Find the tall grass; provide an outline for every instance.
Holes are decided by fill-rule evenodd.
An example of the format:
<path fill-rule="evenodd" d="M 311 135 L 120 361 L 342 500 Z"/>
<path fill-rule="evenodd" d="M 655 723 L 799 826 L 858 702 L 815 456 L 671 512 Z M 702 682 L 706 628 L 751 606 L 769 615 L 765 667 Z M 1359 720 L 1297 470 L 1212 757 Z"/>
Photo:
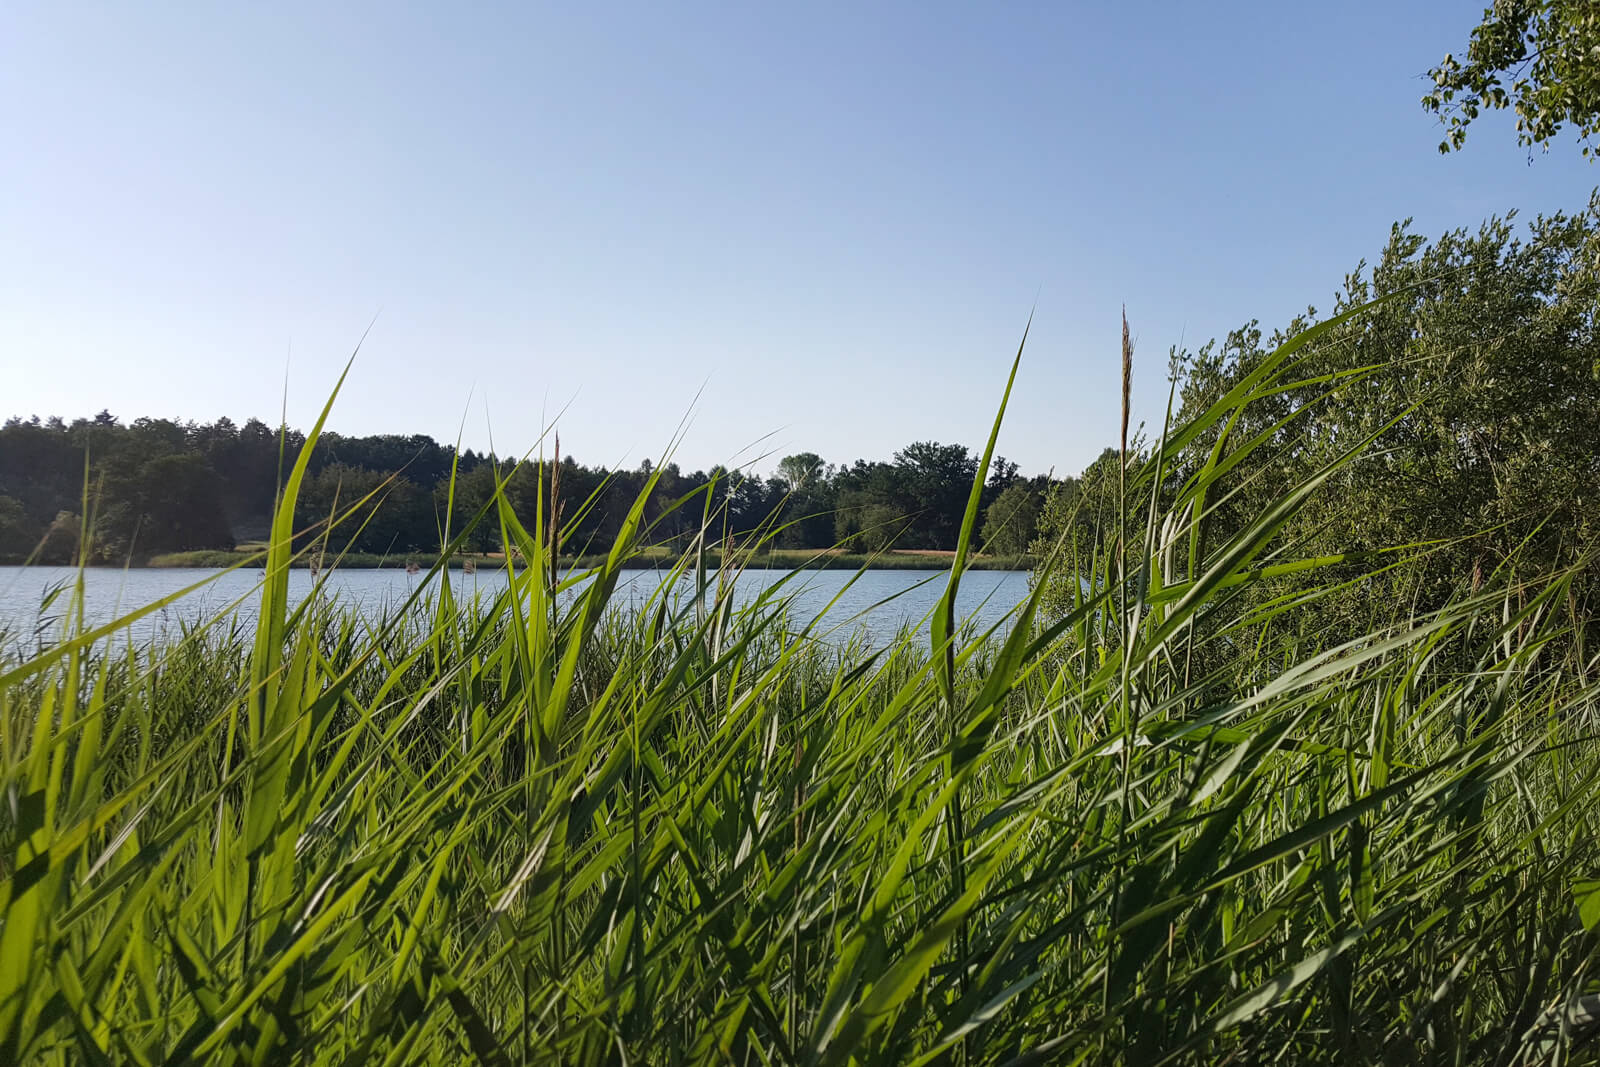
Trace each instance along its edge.
<path fill-rule="evenodd" d="M 978 491 L 930 633 L 868 648 L 790 610 L 787 581 L 750 600 L 723 595 L 737 567 L 707 568 L 718 524 L 703 495 L 677 503 L 702 514 L 702 540 L 675 561 L 677 576 L 637 611 L 608 610 L 620 570 L 652 541 L 641 496 L 606 557 L 580 570 L 548 566 L 563 540 L 541 512 L 527 526 L 498 496 L 477 516 L 528 562 L 498 595 L 463 603 L 436 566 L 407 603 L 376 619 L 315 596 L 291 610 L 284 595 L 299 467 L 286 478 L 253 633 L 225 620 L 153 647 L 69 625 L 59 641 L 0 662 L 4 928 L 0 928 L 0 1063 L 841 1063 L 1590 1062 L 1600 909 L 1600 747 L 1593 665 L 1571 661 L 1564 575 L 1486 575 L 1441 610 L 1379 620 L 1361 640 L 1321 648 L 1278 637 L 1326 561 L 1294 559 L 1275 533 L 1360 447 L 1214 544 L 1198 520 L 1248 459 L 1248 447 L 1180 471 L 1186 443 L 1277 389 L 1300 340 L 1126 473 L 1124 517 L 1139 535 L 1059 548 L 1008 628 L 974 636 L 953 614 Z M 1297 576 L 1295 594 L 1246 611 L 1239 589 Z M 1038 608 L 1054 574 L 1072 575 L 1073 608 L 1048 618 Z"/>

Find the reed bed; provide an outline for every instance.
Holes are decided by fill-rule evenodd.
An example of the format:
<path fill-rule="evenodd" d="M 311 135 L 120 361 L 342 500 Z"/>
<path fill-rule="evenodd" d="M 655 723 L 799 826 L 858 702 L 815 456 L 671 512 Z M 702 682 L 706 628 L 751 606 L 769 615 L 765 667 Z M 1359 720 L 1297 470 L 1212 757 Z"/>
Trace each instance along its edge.
<path fill-rule="evenodd" d="M 1194 436 L 1277 389 L 1295 341 L 1214 408 L 1130 461 L 1119 497 L 1134 537 L 1058 547 L 1006 628 L 974 634 L 953 611 L 986 470 L 981 468 L 945 597 L 926 630 L 874 646 L 795 614 L 781 582 L 748 602 L 723 595 L 738 568 L 708 569 L 717 516 L 703 510 L 702 540 L 675 560 L 679 581 L 636 611 L 609 610 L 619 573 L 651 540 L 641 497 L 605 559 L 580 569 L 548 566 L 561 532 L 494 499 L 479 515 L 528 563 L 499 595 L 461 604 L 436 566 L 407 603 L 376 619 L 321 597 L 286 607 L 298 468 L 286 478 L 252 630 L 223 618 L 154 646 L 118 638 L 132 618 L 9 654 L 1 663 L 0 1063 L 496 1064 L 1593 1063 L 1600 917 L 1600 706 L 1564 592 L 1574 575 L 1483 574 L 1441 609 L 1396 615 L 1357 639 L 1319 647 L 1279 636 L 1327 562 L 1296 559 L 1275 535 L 1326 478 L 1298 487 L 1229 538 L 1208 538 L 1199 519 L 1249 456 L 1182 465 Z M 1240 589 L 1293 578 L 1293 594 L 1246 609 Z M 1068 605 L 1042 610 L 1065 576 Z M 463 532 L 443 531 L 443 559 Z"/>

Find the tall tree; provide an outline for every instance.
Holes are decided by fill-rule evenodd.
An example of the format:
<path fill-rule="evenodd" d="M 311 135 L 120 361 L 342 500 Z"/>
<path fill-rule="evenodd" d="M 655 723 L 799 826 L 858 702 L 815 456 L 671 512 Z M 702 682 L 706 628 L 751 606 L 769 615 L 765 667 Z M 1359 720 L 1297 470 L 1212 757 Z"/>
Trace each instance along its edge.
<path fill-rule="evenodd" d="M 977 470 L 977 459 L 964 445 L 946 445 L 935 442 L 915 442 L 895 454 L 895 462 L 900 471 L 900 481 L 904 494 L 903 502 L 912 519 L 908 547 L 954 549 L 967 499 Z"/>
<path fill-rule="evenodd" d="M 815 452 L 804 452 L 784 457 L 778 464 L 778 476 L 791 490 L 798 489 L 817 478 L 823 469 L 823 459 Z"/>

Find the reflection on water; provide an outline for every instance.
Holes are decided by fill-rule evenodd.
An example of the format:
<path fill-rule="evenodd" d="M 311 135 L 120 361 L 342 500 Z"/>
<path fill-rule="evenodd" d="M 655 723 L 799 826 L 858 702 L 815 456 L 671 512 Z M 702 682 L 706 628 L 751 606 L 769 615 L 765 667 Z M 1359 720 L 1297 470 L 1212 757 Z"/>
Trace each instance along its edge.
<path fill-rule="evenodd" d="M 800 622 L 822 617 L 823 628 L 844 636 L 862 631 L 875 643 L 882 643 L 906 625 L 926 629 L 928 617 L 943 591 L 947 574 L 942 571 L 818 571 L 748 570 L 735 585 L 736 603 L 747 603 L 787 577 L 781 592 L 792 597 L 793 611 Z M 177 601 L 136 621 L 126 631 L 138 640 L 177 632 L 180 622 L 194 622 L 233 612 L 244 622 L 253 621 L 259 598 L 260 570 L 164 569 L 94 569 L 85 572 L 85 623 L 92 628 L 192 586 L 200 586 Z M 69 599 L 61 594 L 40 613 L 52 590 L 71 585 L 77 573 L 69 567 L 0 567 L 0 629 L 11 643 L 20 640 L 30 647 L 59 635 Z M 403 604 L 427 577 L 398 569 L 338 570 L 322 575 L 324 594 L 375 618 Z M 981 629 L 1000 623 L 1028 593 L 1025 572 L 973 571 L 962 578 L 957 613 Z M 619 605 L 640 605 L 659 589 L 665 571 L 624 571 L 612 600 Z M 450 580 L 457 595 L 491 597 L 506 587 L 506 571 L 451 572 Z M 305 569 L 289 572 L 290 604 L 299 602 L 312 591 L 317 580 Z"/>

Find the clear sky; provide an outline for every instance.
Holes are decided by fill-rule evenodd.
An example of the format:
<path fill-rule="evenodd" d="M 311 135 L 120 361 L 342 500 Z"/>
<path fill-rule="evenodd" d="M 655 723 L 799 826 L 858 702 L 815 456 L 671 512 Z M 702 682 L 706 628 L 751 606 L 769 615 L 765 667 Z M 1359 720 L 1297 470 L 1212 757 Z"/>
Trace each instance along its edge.
<path fill-rule="evenodd" d="M 607 465 L 657 455 L 691 406 L 694 420 L 678 457 L 687 469 L 732 459 L 769 433 L 761 448 L 880 459 L 913 439 L 981 443 L 1030 307 L 1038 312 L 1001 450 L 1029 472 L 1076 470 L 1116 436 L 1118 311 L 1125 301 L 1137 341 L 1136 414 L 1158 420 L 1169 346 L 1202 341 L 1254 317 L 1276 326 L 1309 304 L 1326 307 L 1347 270 L 1380 252 L 1392 221 L 1409 216 L 1429 235 L 1498 213 L 1581 209 L 1600 175 L 1568 142 L 1530 160 L 1504 115 L 1475 126 L 1464 154 L 1438 156 L 1439 127 L 1419 107 L 1429 65 L 1464 44 L 1485 0 L 1292 3 L 395 4 L 103 4 L 10 2 L 0 18 L 0 414 L 278 418 L 287 363 L 290 422 L 306 426 L 363 330 L 377 317 L 331 423 L 343 433 L 423 432 L 475 446 L 520 452 L 559 409 L 564 452 Z"/>

